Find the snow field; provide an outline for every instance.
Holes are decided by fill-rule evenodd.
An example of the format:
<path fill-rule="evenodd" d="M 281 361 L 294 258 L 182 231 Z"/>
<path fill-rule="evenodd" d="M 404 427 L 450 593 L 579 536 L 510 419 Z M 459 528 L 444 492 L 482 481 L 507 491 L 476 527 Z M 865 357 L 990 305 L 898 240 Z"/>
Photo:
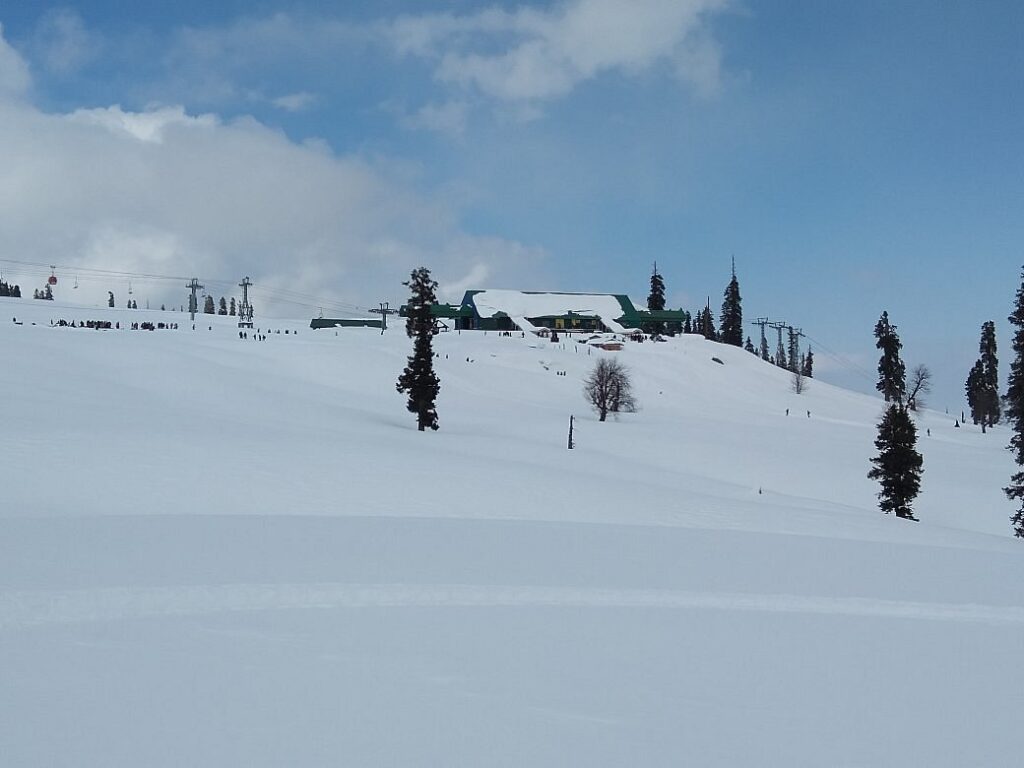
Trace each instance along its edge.
<path fill-rule="evenodd" d="M 467 332 L 437 336 L 441 431 L 421 435 L 393 385 L 412 346 L 401 328 L 310 332 L 305 321 L 266 320 L 275 331 L 266 342 L 240 341 L 232 318 L 202 317 L 176 331 L 94 331 L 48 327 L 51 318 L 183 321 L 184 315 L 0 299 L 0 317 L 16 316 L 26 324 L 0 323 L 0 387 L 4 405 L 0 558 L 0 751 L 10 765 L 723 765 L 1015 765 L 1024 629 L 1024 567 L 1000 489 L 1012 469 L 1005 426 L 986 436 L 934 412 L 919 417 L 925 472 L 917 525 L 879 515 L 867 472 L 881 401 L 812 381 L 804 396 L 791 394 L 787 375 L 741 351 L 691 337 L 604 353 L 581 345 Z M 582 403 L 581 380 L 600 354 L 616 354 L 631 368 L 641 411 L 601 425 Z M 569 414 L 576 414 L 576 450 L 564 448 Z"/>

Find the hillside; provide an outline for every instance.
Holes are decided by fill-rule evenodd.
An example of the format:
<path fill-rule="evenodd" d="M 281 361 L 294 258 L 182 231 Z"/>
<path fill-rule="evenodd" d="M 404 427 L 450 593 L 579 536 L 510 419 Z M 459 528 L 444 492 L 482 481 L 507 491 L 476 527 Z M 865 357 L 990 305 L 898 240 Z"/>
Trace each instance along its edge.
<path fill-rule="evenodd" d="M 467 332 L 437 336 L 440 432 L 420 434 L 393 385 L 412 346 L 402 329 L 309 331 L 308 320 L 257 320 L 268 340 L 241 340 L 231 317 L 199 316 L 193 332 L 186 315 L 0 299 L 0 394 L 3 398 L 0 615 L 0 745 L 12 764 L 83 765 L 1015 765 L 1024 617 L 1024 549 L 1011 535 L 1002 487 L 1012 470 L 1005 426 L 985 435 L 938 412 L 918 417 L 925 471 L 915 524 L 880 515 L 868 469 L 881 402 L 814 380 L 802 396 L 791 393 L 788 375 L 741 350 L 690 336 L 603 353 L 575 343 Z M 631 369 L 641 411 L 601 424 L 583 402 L 580 383 L 599 355 L 616 355 Z M 50 327 L 58 319 L 181 323 L 179 330 L 137 331 Z M 576 415 L 576 450 L 565 449 L 569 414 Z"/>

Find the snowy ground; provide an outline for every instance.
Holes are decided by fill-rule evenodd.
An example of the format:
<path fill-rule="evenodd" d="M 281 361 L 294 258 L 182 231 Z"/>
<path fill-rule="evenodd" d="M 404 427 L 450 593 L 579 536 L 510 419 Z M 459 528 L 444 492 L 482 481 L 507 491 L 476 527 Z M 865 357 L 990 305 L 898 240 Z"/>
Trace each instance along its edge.
<path fill-rule="evenodd" d="M 203 316 L 195 331 L 176 313 L 81 308 L 0 298 L 2 437 L 0 444 L 0 763 L 19 766 L 432 765 L 458 766 L 1017 765 L 1024 671 L 1024 545 L 1010 537 L 1010 506 L 999 491 L 1012 470 L 1005 427 L 985 435 L 934 412 L 920 417 L 925 472 L 917 525 L 879 515 L 868 471 L 880 401 L 814 382 L 803 396 L 792 394 L 785 374 L 743 352 L 691 337 L 589 354 L 582 345 L 471 333 L 438 336 L 441 431 L 421 435 L 393 385 L 411 347 L 401 329 L 309 331 L 306 321 L 273 321 L 267 342 L 240 341 L 230 318 Z M 633 370 L 641 411 L 601 425 L 581 401 L 581 380 L 599 354 L 617 355 Z M 182 322 L 178 331 L 96 331 L 49 327 L 55 319 Z M 569 413 L 577 415 L 576 450 L 564 448 Z"/>

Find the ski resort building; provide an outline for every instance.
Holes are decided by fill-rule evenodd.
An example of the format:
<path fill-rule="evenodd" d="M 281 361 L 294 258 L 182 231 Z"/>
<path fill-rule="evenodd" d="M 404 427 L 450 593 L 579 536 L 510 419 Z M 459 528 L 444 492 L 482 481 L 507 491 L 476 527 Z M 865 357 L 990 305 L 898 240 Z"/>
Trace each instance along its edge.
<path fill-rule="evenodd" d="M 681 310 L 648 311 L 636 309 L 629 297 L 623 294 L 602 294 L 563 292 L 539 292 L 496 289 L 474 289 L 466 292 L 461 305 L 433 304 L 430 311 L 440 324 L 452 329 L 473 330 L 519 331 L 538 333 L 551 331 L 608 332 L 628 334 L 650 329 L 654 323 L 662 323 L 669 333 L 681 333 L 686 314 Z M 407 308 L 404 304 L 399 311 L 401 316 L 407 316 Z"/>
<path fill-rule="evenodd" d="M 310 323 L 310 328 L 314 330 L 321 329 L 355 327 L 360 327 L 381 328 L 383 323 L 382 318 L 324 318 L 313 318 Z"/>

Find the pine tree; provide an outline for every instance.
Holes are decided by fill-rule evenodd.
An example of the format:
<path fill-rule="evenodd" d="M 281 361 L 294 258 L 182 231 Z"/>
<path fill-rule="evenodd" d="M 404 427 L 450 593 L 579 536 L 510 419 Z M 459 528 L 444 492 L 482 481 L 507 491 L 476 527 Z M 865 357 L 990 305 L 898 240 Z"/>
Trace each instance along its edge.
<path fill-rule="evenodd" d="M 747 336 L 744 346 L 745 351 L 756 355 L 757 353 L 752 343 L 751 338 Z"/>
<path fill-rule="evenodd" d="M 721 311 L 719 340 L 723 343 L 739 347 L 743 345 L 742 315 L 740 291 L 735 272 L 735 263 L 733 259 L 732 277 L 724 292 L 724 298 Z"/>
<path fill-rule="evenodd" d="M 1010 485 L 1003 489 L 1009 500 L 1024 500 L 1024 460 L 1024 272 L 1022 272 L 1022 283 L 1016 294 L 1014 311 L 1007 320 L 1015 327 L 1012 344 L 1014 355 L 1010 370 L 1008 390 L 1005 397 L 1006 409 L 1006 418 L 1010 422 L 1013 433 L 1008 447 L 1012 452 L 1019 470 L 1011 476 Z M 1010 519 L 1016 536 L 1024 539 L 1024 501 L 1021 506 Z"/>
<path fill-rule="evenodd" d="M 719 339 L 716 331 L 710 306 L 706 306 L 703 311 L 702 332 L 705 338 L 711 341 L 718 341 Z"/>
<path fill-rule="evenodd" d="M 788 368 L 792 373 L 798 373 L 802 371 L 801 362 L 799 352 L 799 337 L 794 328 L 788 326 L 788 352 L 787 354 Z"/>
<path fill-rule="evenodd" d="M 115 302 L 114 295 L 112 292 L 108 291 L 108 307 L 112 308 L 115 306 Z"/>
<path fill-rule="evenodd" d="M 813 378 L 813 355 L 812 348 L 808 347 L 807 353 L 804 355 L 802 365 L 802 374 L 808 378 Z"/>
<path fill-rule="evenodd" d="M 236 301 L 234 297 L 230 298 L 229 315 L 231 316 L 236 316 Z"/>
<path fill-rule="evenodd" d="M 687 311 L 683 311 L 683 317 L 682 332 L 685 334 L 689 334 L 693 332 L 692 315 Z"/>
<path fill-rule="evenodd" d="M 228 310 L 226 299 L 222 296 L 219 301 L 218 315 L 227 316 Z"/>
<path fill-rule="evenodd" d="M 767 362 L 771 362 L 771 358 L 769 350 L 769 345 L 765 334 L 764 325 L 761 325 L 760 354 L 761 359 Z"/>
<path fill-rule="evenodd" d="M 665 288 L 662 276 L 658 273 L 655 261 L 650 281 L 650 292 L 647 301 L 647 309 L 653 311 L 662 311 L 665 307 Z M 660 321 L 653 321 L 647 327 L 648 332 L 659 335 L 664 333 L 664 323 Z"/>
<path fill-rule="evenodd" d="M 874 466 L 868 473 L 869 479 L 877 479 L 882 487 L 878 495 L 881 510 L 887 514 L 893 512 L 899 517 L 916 521 L 911 506 L 919 492 L 923 461 L 916 449 L 917 430 L 905 406 L 900 402 L 893 402 L 888 408 L 878 427 L 878 436 L 874 444 L 880 453 L 870 460 Z"/>
<path fill-rule="evenodd" d="M 977 360 L 969 373 L 965 385 L 966 396 L 973 423 L 977 424 L 981 423 L 984 431 L 984 417 L 982 403 L 983 398 L 982 389 L 984 385 L 984 368 L 982 362 Z"/>
<path fill-rule="evenodd" d="M 897 333 L 897 327 L 889 323 L 887 312 L 883 312 L 881 317 L 875 327 L 876 347 L 883 352 L 878 365 L 879 379 L 875 388 L 882 393 L 886 402 L 902 402 L 906 391 L 905 366 L 900 357 L 900 351 L 902 344 Z"/>
<path fill-rule="evenodd" d="M 997 350 L 994 321 L 988 321 L 982 325 L 981 338 L 979 344 L 980 360 L 983 368 L 982 372 L 984 384 L 983 395 L 983 407 L 984 423 L 990 427 L 998 423 L 1001 418 L 1001 409 L 999 395 L 999 380 Z"/>
<path fill-rule="evenodd" d="M 204 304 L 204 308 L 203 312 L 207 314 L 215 314 L 216 310 L 215 307 L 215 303 L 212 295 L 207 295 Z"/>
<path fill-rule="evenodd" d="M 438 418 L 436 410 L 436 400 L 440 387 L 439 380 L 433 369 L 432 337 L 437 333 L 431 308 L 436 302 L 436 281 L 432 280 L 428 269 L 422 267 L 412 271 L 410 280 L 402 283 L 411 289 L 411 296 L 407 306 L 406 336 L 414 339 L 414 350 L 396 385 L 398 391 L 408 393 L 407 409 L 417 415 L 418 430 L 423 431 L 428 427 L 432 430 L 438 430 Z"/>

